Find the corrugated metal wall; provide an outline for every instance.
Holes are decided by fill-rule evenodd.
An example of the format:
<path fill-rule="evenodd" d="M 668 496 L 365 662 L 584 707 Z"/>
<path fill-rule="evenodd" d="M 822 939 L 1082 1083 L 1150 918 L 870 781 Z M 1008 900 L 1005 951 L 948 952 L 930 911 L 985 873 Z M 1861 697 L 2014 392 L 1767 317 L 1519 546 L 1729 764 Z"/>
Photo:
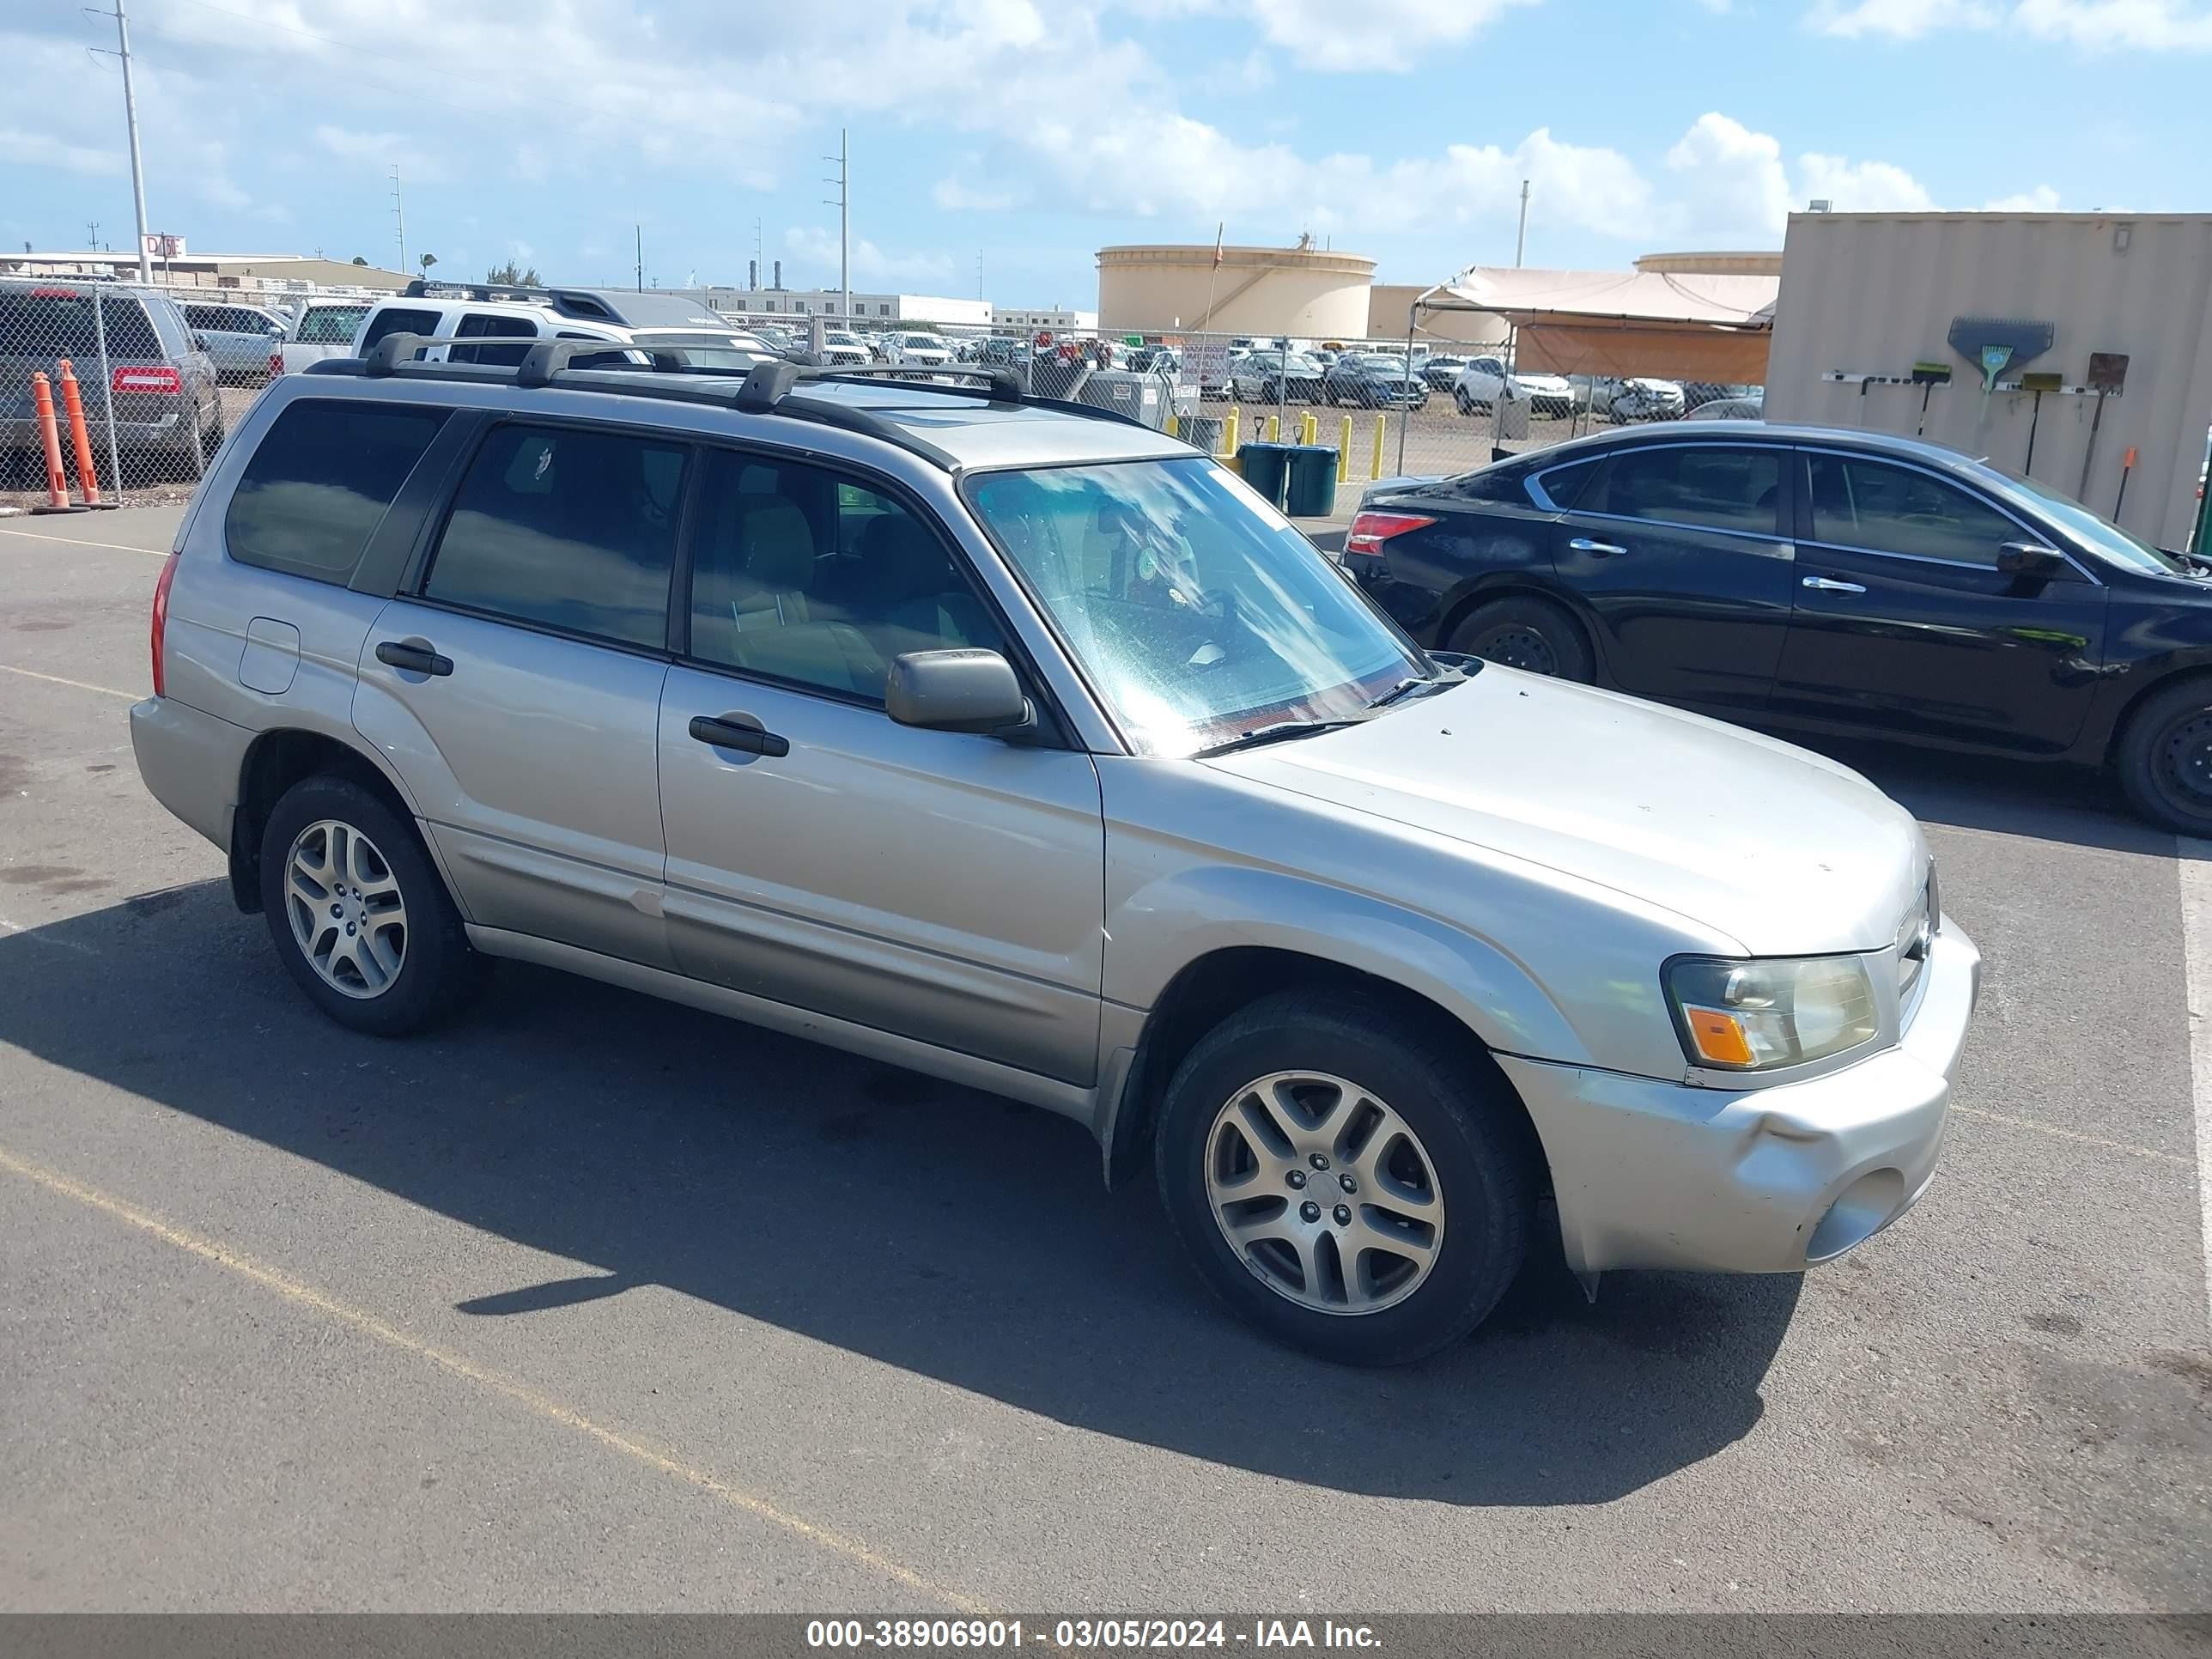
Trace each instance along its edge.
<path fill-rule="evenodd" d="M 2185 546 L 2196 517 L 2197 480 L 2212 416 L 2212 216 L 1937 214 L 1801 214 L 1790 217 L 1766 390 L 1766 418 L 1913 434 L 1921 414 L 1919 387 L 1826 384 L 1824 371 L 1907 375 L 1916 360 L 1948 362 L 1954 379 L 1929 398 L 1925 436 L 2020 470 L 2027 454 L 2033 397 L 2025 392 L 1981 394 L 1979 373 L 1946 343 L 1957 316 L 2021 318 L 2053 324 L 2054 343 L 2027 369 L 2058 372 L 2069 386 L 2087 382 L 2091 352 L 2122 352 L 2130 357 L 2124 394 L 2106 400 L 2084 492 L 2080 487 L 2096 399 L 2045 394 L 2034 437 L 2033 476 L 2111 516 L 2128 447 L 2139 451 L 2120 517 L 2128 529 L 2164 547 Z"/>

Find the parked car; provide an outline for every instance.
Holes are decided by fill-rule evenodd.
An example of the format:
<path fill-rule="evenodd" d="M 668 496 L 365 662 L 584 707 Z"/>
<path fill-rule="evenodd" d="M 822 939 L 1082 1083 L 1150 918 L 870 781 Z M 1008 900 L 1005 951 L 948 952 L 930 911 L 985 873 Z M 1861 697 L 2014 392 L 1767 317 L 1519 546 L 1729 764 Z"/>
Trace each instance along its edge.
<path fill-rule="evenodd" d="M 934 334 L 919 331 L 904 331 L 887 337 L 883 342 L 888 352 L 888 360 L 896 363 L 916 366 L 938 366 L 950 363 L 952 359 L 951 349 L 945 339 Z"/>
<path fill-rule="evenodd" d="M 271 357 L 281 357 L 281 344 L 289 320 L 271 311 L 243 304 L 185 301 L 181 307 L 186 322 L 212 360 L 221 379 L 250 385 L 267 380 L 272 374 Z"/>
<path fill-rule="evenodd" d="M 1686 418 L 1699 420 L 1757 420 L 1763 417 L 1763 392 L 1750 396 L 1718 398 L 1697 404 L 1687 411 Z"/>
<path fill-rule="evenodd" d="M 555 338 L 604 339 L 613 348 L 603 357 L 579 361 L 578 367 L 605 367 L 645 361 L 638 352 L 672 354 L 676 363 L 739 370 L 781 355 L 771 343 L 728 324 L 718 313 L 674 294 L 416 283 L 400 295 L 374 302 L 355 337 L 352 355 L 362 356 L 391 334 L 410 333 L 456 343 L 422 347 L 417 355 L 426 361 L 520 365 L 534 341 Z"/>
<path fill-rule="evenodd" d="M 1271 349 L 1255 351 L 1237 361 L 1229 371 L 1231 398 L 1249 398 L 1266 403 L 1318 401 L 1322 395 L 1325 369 L 1317 361 L 1302 353 L 1290 353 Z"/>
<path fill-rule="evenodd" d="M 307 301 L 303 304 L 270 355 L 269 368 L 271 375 L 297 372 L 324 358 L 354 355 L 356 335 L 371 307 L 368 301 L 349 299 L 339 301 Z"/>
<path fill-rule="evenodd" d="M 151 463 L 179 477 L 192 478 L 224 438 L 224 416 L 215 362 L 197 343 L 177 304 L 158 289 L 115 283 L 0 277 L 0 453 L 27 459 L 42 452 L 33 374 L 56 377 L 60 359 L 70 358 L 87 420 L 104 428 L 112 413 L 117 444 L 128 473 Z M 108 468 L 103 445 L 96 463 L 103 478 Z"/>
<path fill-rule="evenodd" d="M 1460 372 L 1471 361 L 1464 356 L 1447 355 L 1432 355 L 1421 361 L 1419 372 L 1431 391 L 1449 392 L 1453 389 Z"/>
<path fill-rule="evenodd" d="M 1346 401 L 1366 408 L 1425 409 L 1429 397 L 1429 387 L 1402 356 L 1385 353 L 1347 352 L 1325 372 L 1322 396 L 1329 405 Z"/>
<path fill-rule="evenodd" d="M 282 379 L 258 400 L 197 497 L 155 587 L 150 696 L 130 714 L 139 770 L 155 798 L 228 854 L 232 885 L 308 1002 L 349 1029 L 393 1036 L 458 1014 L 494 957 L 553 966 L 853 1050 L 1066 1115 L 1096 1135 L 1109 1182 L 1152 1169 L 1167 1219 L 1213 1291 L 1271 1334 L 1340 1361 L 1404 1362 L 1456 1340 L 1486 1316 L 1553 1224 L 1571 1267 L 1794 1272 L 1845 1252 L 1907 1211 L 1931 1179 L 1979 972 L 1974 945 L 1940 913 L 1929 853 L 1912 817 L 1854 774 L 1773 741 L 1559 681 L 1432 659 L 1375 611 L 1294 528 L 1211 460 L 1146 428 L 1040 405 L 1009 422 L 995 392 L 919 386 L 900 401 L 780 362 L 735 379 L 556 370 L 544 386 L 380 356 Z M 957 1182 L 961 1136 L 988 1121 L 952 1104 L 938 1177 Z M 741 1243 L 747 1218 L 703 1212 L 697 1226 Z"/>
<path fill-rule="evenodd" d="M 1674 381 L 1633 376 L 1621 380 L 1612 388 L 1601 412 L 1616 422 L 1677 419 L 1686 412 L 1686 400 L 1682 386 Z"/>
<path fill-rule="evenodd" d="M 2112 769 L 2143 815 L 2188 836 L 2212 835 L 2212 562 L 2160 551 L 2046 485 L 1934 444 L 1866 431 L 1717 421 L 1586 437 L 1462 476 L 1374 495 L 1346 536 L 1344 563 L 1364 590 L 1419 641 L 1739 720 L 1794 729 Z"/>
<path fill-rule="evenodd" d="M 824 362 L 833 365 L 848 365 L 864 364 L 876 360 L 867 343 L 850 330 L 830 329 L 824 331 L 823 348 L 820 356 Z"/>
<path fill-rule="evenodd" d="M 1551 374 L 1511 369 L 1498 357 L 1486 356 L 1470 358 L 1452 383 L 1455 403 L 1463 416 L 1492 409 L 1501 393 L 1510 401 L 1526 403 L 1533 414 L 1559 418 L 1571 413 L 1575 406 L 1575 390 L 1565 377 Z"/>

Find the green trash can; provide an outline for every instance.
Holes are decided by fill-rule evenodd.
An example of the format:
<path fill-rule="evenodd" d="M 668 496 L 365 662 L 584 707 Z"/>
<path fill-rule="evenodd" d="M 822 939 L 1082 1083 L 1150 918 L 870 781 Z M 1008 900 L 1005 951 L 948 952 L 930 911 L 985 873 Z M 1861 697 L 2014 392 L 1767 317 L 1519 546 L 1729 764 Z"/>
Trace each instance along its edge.
<path fill-rule="evenodd" d="M 1334 514 L 1335 500 L 1338 453 L 1334 447 L 1317 445 L 1289 446 L 1285 511 L 1290 517 L 1326 517 Z"/>
<path fill-rule="evenodd" d="M 1241 446 L 1237 453 L 1243 481 L 1269 502 L 1279 508 L 1284 506 L 1289 456 L 1296 446 L 1263 442 L 1249 442 Z"/>

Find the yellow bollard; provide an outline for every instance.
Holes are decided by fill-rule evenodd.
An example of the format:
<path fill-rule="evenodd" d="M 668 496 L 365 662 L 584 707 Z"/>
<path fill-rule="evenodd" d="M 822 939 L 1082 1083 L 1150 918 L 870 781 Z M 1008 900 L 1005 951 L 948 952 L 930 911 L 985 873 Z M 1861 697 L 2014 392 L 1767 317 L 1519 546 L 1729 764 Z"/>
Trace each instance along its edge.
<path fill-rule="evenodd" d="M 1378 413 L 1375 419 L 1370 480 L 1378 480 L 1384 477 L 1385 417 Z"/>
<path fill-rule="evenodd" d="M 1301 422 L 1301 443 L 1310 447 L 1317 444 L 1318 433 L 1317 416 L 1310 410 L 1304 413 Z"/>
<path fill-rule="evenodd" d="M 1224 420 L 1224 447 L 1222 452 L 1223 456 L 1232 457 L 1238 452 L 1238 431 L 1240 411 L 1237 406 L 1231 405 Z"/>
<path fill-rule="evenodd" d="M 1279 416 L 1271 413 L 1267 418 L 1264 431 L 1264 441 L 1269 444 L 1276 444 L 1279 441 Z"/>
<path fill-rule="evenodd" d="M 1348 414 L 1341 416 L 1341 434 L 1338 453 L 1337 479 L 1340 485 L 1350 482 L 1350 462 L 1349 458 L 1353 430 L 1352 417 Z"/>
<path fill-rule="evenodd" d="M 1179 435 L 1179 416 L 1171 410 L 1166 417 L 1165 428 L 1166 436 L 1176 437 Z"/>

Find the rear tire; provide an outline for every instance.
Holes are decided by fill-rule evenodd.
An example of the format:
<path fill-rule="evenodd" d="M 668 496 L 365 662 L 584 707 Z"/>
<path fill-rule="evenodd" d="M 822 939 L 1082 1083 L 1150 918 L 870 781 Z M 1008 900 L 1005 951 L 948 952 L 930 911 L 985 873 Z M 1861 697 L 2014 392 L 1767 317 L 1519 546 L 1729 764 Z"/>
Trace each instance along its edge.
<path fill-rule="evenodd" d="M 322 774 L 298 782 L 280 799 L 264 827 L 258 860 L 264 913 L 279 957 L 307 998 L 335 1022 L 372 1036 L 403 1036 L 466 1006 L 486 978 L 489 963 L 469 945 L 462 921 L 411 823 L 362 785 Z"/>
<path fill-rule="evenodd" d="M 1155 1137 L 1156 1176 L 1168 1215 L 1204 1280 L 1241 1316 L 1276 1340 L 1335 1363 L 1378 1366 L 1412 1363 L 1467 1336 L 1493 1309 L 1523 1265 L 1541 1167 L 1532 1133 L 1501 1073 L 1435 1024 L 1413 1018 L 1382 1000 L 1331 990 L 1279 993 L 1232 1016 L 1198 1042 L 1170 1083 Z"/>
<path fill-rule="evenodd" d="M 2153 694 L 2131 716 L 2115 755 L 2116 771 L 2129 800 L 2143 817 L 2179 835 L 2212 837 L 2212 678 L 2185 681 Z"/>
<path fill-rule="evenodd" d="M 1534 673 L 1587 684 L 1595 677 L 1592 653 L 1578 622 L 1559 605 L 1532 595 L 1510 595 L 1477 606 L 1452 632 L 1448 649 Z"/>

